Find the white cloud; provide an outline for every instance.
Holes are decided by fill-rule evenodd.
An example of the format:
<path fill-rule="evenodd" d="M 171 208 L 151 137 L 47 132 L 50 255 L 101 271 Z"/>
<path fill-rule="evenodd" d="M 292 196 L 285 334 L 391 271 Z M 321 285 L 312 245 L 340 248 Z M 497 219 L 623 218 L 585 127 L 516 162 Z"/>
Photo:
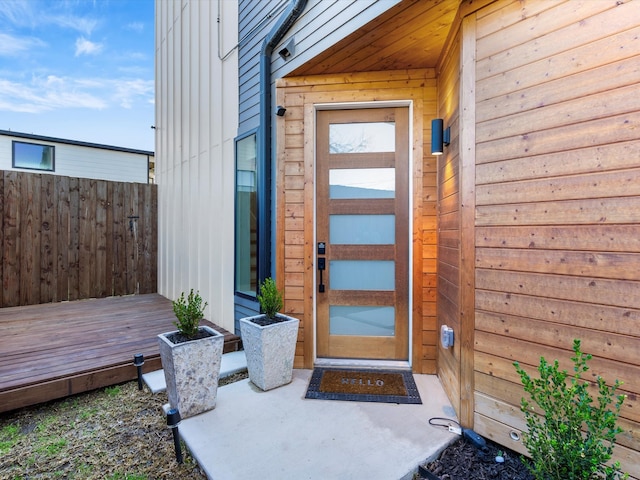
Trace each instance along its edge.
<path fill-rule="evenodd" d="M 99 23 L 98 19 L 87 16 L 79 16 L 73 13 L 74 4 L 43 2 L 21 0 L 0 0 L 0 18 L 4 18 L 9 24 L 20 27 L 28 27 L 32 28 L 53 25 L 78 31 L 86 35 L 90 35 Z"/>
<path fill-rule="evenodd" d="M 46 76 L 34 76 L 30 82 L 24 83 L 13 82 L 5 79 L 0 79 L 0 111 L 31 113 L 40 113 L 53 110 L 74 109 L 84 109 L 101 110 L 109 108 L 118 108 L 130 109 L 137 105 L 153 103 L 154 99 L 154 81 L 141 79 L 99 78 L 75 78 L 50 75 Z"/>
<path fill-rule="evenodd" d="M 3 33 L 0 33 L 0 56 L 11 57 L 15 57 L 35 48 L 41 48 L 47 44 L 38 38 L 28 37 L 21 37 Z"/>
<path fill-rule="evenodd" d="M 114 82 L 114 100 L 118 102 L 121 107 L 128 109 L 132 108 L 133 104 L 136 99 L 140 99 L 146 101 L 154 97 L 154 80 L 133 79 L 135 80 L 118 80 Z"/>
<path fill-rule="evenodd" d="M 27 1 L 4 0 L 0 0 L 0 18 L 4 18 L 9 23 L 13 25 L 32 25 L 36 18 L 32 3 Z"/>
<path fill-rule="evenodd" d="M 79 56 L 84 54 L 89 55 L 93 55 L 98 54 L 102 50 L 103 46 L 102 44 L 92 42 L 83 37 L 79 37 L 76 41 L 76 47 L 75 56 Z"/>
<path fill-rule="evenodd" d="M 138 33 L 142 33 L 144 30 L 144 23 L 140 22 L 134 22 L 127 24 L 125 27 L 126 29 L 134 31 Z"/>
<path fill-rule="evenodd" d="M 63 15 L 58 15 L 47 18 L 48 23 L 52 23 L 58 26 L 75 30 L 80 32 L 86 35 L 90 35 L 96 27 L 99 22 L 95 19 L 84 17 L 80 17 L 70 14 Z"/>
<path fill-rule="evenodd" d="M 50 75 L 46 77 L 34 77 L 31 82 L 26 84 L 0 79 L 0 111 L 7 111 L 29 113 L 39 113 L 56 109 L 75 108 L 104 109 L 109 105 L 101 98 L 99 90 L 93 92 L 81 89 L 81 83 L 73 79 Z"/>

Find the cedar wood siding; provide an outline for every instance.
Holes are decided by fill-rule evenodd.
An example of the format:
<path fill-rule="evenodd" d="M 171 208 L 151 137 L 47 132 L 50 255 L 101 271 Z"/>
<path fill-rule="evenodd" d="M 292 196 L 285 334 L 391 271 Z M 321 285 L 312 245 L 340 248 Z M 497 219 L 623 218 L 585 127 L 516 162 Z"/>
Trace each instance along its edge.
<path fill-rule="evenodd" d="M 562 366 L 571 370 L 572 339 L 581 339 L 583 351 L 593 354 L 589 375 L 602 375 L 610 385 L 616 379 L 623 381 L 622 392 L 627 395 L 620 423 L 625 432 L 619 436 L 615 452 L 625 471 L 640 478 L 640 319 L 640 97 L 640 2 L 596 1 L 495 2 L 475 13 L 475 117 L 475 253 L 475 285 L 474 428 L 478 433 L 523 453 L 522 443 L 511 440 L 509 433 L 525 428 L 519 405 L 523 388 L 511 362 L 519 361 L 527 371 L 534 372 L 540 357 L 559 359 Z"/>
<path fill-rule="evenodd" d="M 278 185 L 277 218 L 284 218 L 277 229 L 277 278 L 284 279 L 285 299 L 285 312 L 301 319 L 300 333 L 295 363 L 296 367 L 312 368 L 313 364 L 314 326 L 313 320 L 315 268 L 313 264 L 314 254 L 314 156 L 315 104 L 342 102 L 398 101 L 409 100 L 413 101 L 412 140 L 413 224 L 413 329 L 410 334 L 413 345 L 412 365 L 414 373 L 435 373 L 436 328 L 435 307 L 436 167 L 435 157 L 425 154 L 430 148 L 430 120 L 436 113 L 436 82 L 433 69 L 385 72 L 376 72 L 283 78 L 277 82 L 277 102 L 287 107 L 286 114 L 277 124 Z"/>
<path fill-rule="evenodd" d="M 341 1 L 309 0 L 300 17 L 275 49 L 271 58 L 272 80 L 272 90 L 277 79 L 285 76 L 305 62 L 313 58 L 341 39 L 350 34 L 399 2 L 401 0 L 386 0 L 382 2 L 375 0 Z M 257 1 L 253 0 L 239 0 L 239 45 L 238 49 L 239 101 L 239 119 L 238 136 L 243 136 L 259 127 L 260 77 L 259 62 L 261 47 L 265 38 L 278 20 L 289 6 L 290 0 Z M 258 306 L 256 302 L 235 296 L 234 319 L 237 326 L 240 318 L 257 313 Z M 278 54 L 281 46 L 287 43 L 293 35 L 295 39 L 295 54 L 286 62 Z M 273 165 L 272 178 L 275 178 L 278 161 L 275 156 L 276 144 L 275 134 L 277 117 L 272 114 L 272 151 Z M 278 277 L 275 265 L 275 238 L 272 231 L 272 273 L 280 288 L 284 288 L 284 280 Z M 272 197 L 272 211 L 275 207 L 275 193 Z M 272 107 L 277 104 L 273 93 L 272 98 Z M 275 224 L 273 228 L 277 227 L 278 219 L 274 219 Z"/>
<path fill-rule="evenodd" d="M 479 433 L 519 452 L 524 447 L 509 436 L 525 427 L 519 405 L 523 390 L 512 363 L 516 360 L 533 373 L 542 355 L 568 368 L 573 338 L 581 338 L 584 350 L 594 355 L 590 373 L 602 375 L 610 383 L 620 378 L 626 395 L 616 453 L 626 471 L 640 479 L 640 328 L 640 94 L 640 0 L 590 0 L 464 1 L 437 70 L 403 70 L 286 77 L 290 73 L 398 2 L 309 0 L 305 11 L 281 43 L 296 35 L 296 53 L 287 63 L 273 51 L 272 80 L 278 87 L 272 103 L 286 106 L 286 117 L 273 119 L 276 239 L 274 243 L 276 281 L 285 292 L 285 311 L 301 319 L 295 367 L 313 367 L 313 297 L 314 103 L 408 99 L 413 101 L 413 282 L 413 368 L 415 373 L 435 373 L 436 354 L 442 381 L 461 417 Z M 170 296 L 178 292 L 183 278 L 217 286 L 213 278 L 232 278 L 232 260 L 225 257 L 219 267 L 199 270 L 189 251 L 209 252 L 219 244 L 218 231 L 233 231 L 233 217 L 225 215 L 223 224 L 199 225 L 195 220 L 208 212 L 186 217 L 168 203 L 195 184 L 202 192 L 232 184 L 231 149 L 225 149 L 226 169 L 200 155 L 200 147 L 217 144 L 200 122 L 195 122 L 204 133 L 198 144 L 197 129 L 179 115 L 206 103 L 225 105 L 213 81 L 201 88 L 204 98 L 189 94 L 189 69 L 218 57 L 207 50 L 183 55 L 184 68 L 173 64 L 199 39 L 187 22 L 203 18 L 189 6 L 187 18 L 179 15 L 181 3 L 160 2 L 162 32 L 158 69 L 166 103 L 158 105 L 159 126 L 174 134 L 159 137 L 159 147 L 167 156 L 162 171 L 166 185 L 159 181 L 161 290 Z M 289 2 L 240 0 L 239 111 L 220 109 L 239 119 L 238 136 L 258 127 L 260 44 L 281 13 L 259 23 L 274 6 L 286 7 Z M 430 119 L 441 116 L 452 129 L 452 142 L 438 162 L 429 153 Z M 438 324 L 457 325 L 455 349 L 446 352 L 436 348 Z M 182 210 L 230 204 L 226 198 L 186 202 Z M 193 223 L 206 241 L 180 239 Z M 232 295 L 227 285 L 223 293 L 210 298 L 210 304 Z M 225 122 L 217 111 L 203 120 Z M 212 25 L 206 41 L 214 45 L 216 34 Z M 215 12 L 207 11 L 209 22 L 215 22 Z"/>
<path fill-rule="evenodd" d="M 456 337 L 452 348 L 443 349 L 438 340 L 438 375 L 456 412 L 460 415 L 460 367 L 461 343 L 458 338 L 461 331 L 460 316 L 460 203 L 459 166 L 460 158 L 458 144 L 460 69 L 460 43 L 461 35 L 459 31 L 454 38 L 438 75 L 438 117 L 443 118 L 445 127 L 451 127 L 451 142 L 438 159 L 437 175 L 438 195 L 437 210 L 438 214 L 437 257 L 437 308 L 438 330 L 443 324 L 453 328 Z"/>

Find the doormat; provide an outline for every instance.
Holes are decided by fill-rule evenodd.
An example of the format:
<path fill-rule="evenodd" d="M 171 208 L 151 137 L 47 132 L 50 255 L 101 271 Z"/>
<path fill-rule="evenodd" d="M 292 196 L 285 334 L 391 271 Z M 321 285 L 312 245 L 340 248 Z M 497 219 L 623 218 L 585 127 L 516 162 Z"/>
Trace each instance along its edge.
<path fill-rule="evenodd" d="M 313 372 L 305 398 L 310 399 L 342 400 L 349 401 L 376 402 L 406 404 L 422 404 L 421 399 L 411 371 L 387 370 L 352 369 L 320 368 L 315 368 Z"/>

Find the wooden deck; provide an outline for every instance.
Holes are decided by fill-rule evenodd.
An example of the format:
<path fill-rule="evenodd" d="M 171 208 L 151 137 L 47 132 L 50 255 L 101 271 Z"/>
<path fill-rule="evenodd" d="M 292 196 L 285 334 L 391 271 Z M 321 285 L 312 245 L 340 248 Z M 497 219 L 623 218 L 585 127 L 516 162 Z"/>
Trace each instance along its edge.
<path fill-rule="evenodd" d="M 161 369 L 157 334 L 175 329 L 171 302 L 157 293 L 39 305 L 4 308 L 0 309 L 0 413 L 11 410 L 135 379 L 138 373 L 133 363 L 133 354 L 142 353 L 145 358 L 143 373 Z M 239 337 L 205 320 L 203 324 L 211 325 L 225 335 L 225 352 L 238 350 L 240 341 Z"/>

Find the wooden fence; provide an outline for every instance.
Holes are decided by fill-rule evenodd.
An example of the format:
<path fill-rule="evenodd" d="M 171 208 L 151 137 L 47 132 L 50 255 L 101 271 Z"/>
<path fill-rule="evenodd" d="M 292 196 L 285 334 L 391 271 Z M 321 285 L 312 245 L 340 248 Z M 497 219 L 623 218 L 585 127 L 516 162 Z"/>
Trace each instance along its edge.
<path fill-rule="evenodd" d="M 0 171 L 0 242 L 1 254 L 0 275 L 2 282 L 0 293 L 0 307 L 16 306 L 139 293 L 154 293 L 157 289 L 157 190 L 155 185 L 116 182 L 10 171 Z"/>

